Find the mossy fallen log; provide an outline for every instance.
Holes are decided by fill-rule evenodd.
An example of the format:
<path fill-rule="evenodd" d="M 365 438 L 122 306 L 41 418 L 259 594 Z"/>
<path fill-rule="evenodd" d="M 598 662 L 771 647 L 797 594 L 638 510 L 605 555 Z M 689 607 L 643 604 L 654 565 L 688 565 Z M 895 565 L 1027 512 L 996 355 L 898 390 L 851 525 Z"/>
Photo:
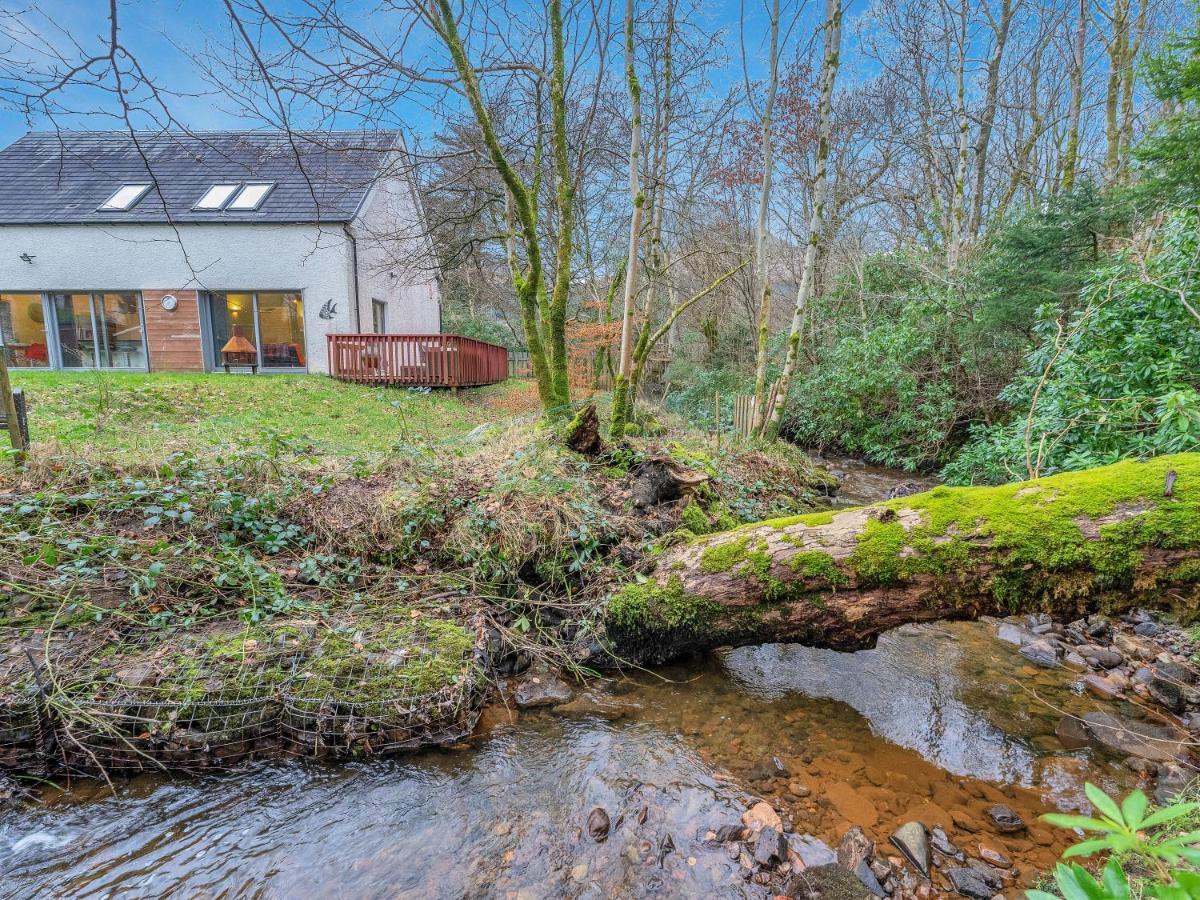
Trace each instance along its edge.
<path fill-rule="evenodd" d="M 1200 454 L 1178 454 L 996 487 L 942 488 L 865 507 L 766 521 L 666 549 L 649 577 L 616 590 L 605 609 L 610 648 L 621 658 L 636 663 L 662 662 L 685 653 L 719 646 L 779 641 L 850 650 L 870 647 L 880 633 L 906 623 L 1042 610 L 1071 617 L 1093 610 L 1113 611 L 1136 604 L 1166 606 L 1189 612 L 1200 608 Z"/>

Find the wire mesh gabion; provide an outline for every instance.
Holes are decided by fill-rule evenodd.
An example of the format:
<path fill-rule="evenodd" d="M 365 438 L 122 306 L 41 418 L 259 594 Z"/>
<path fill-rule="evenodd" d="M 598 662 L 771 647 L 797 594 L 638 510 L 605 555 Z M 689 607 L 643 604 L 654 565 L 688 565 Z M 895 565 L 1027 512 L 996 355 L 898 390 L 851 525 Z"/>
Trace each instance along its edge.
<path fill-rule="evenodd" d="M 49 757 L 76 771 L 196 770 L 231 765 L 246 759 L 286 755 L 320 757 L 366 756 L 453 742 L 468 734 L 475 723 L 484 686 L 480 630 L 402 609 L 317 620 L 291 619 L 251 625 L 227 623 L 189 630 L 144 629 L 104 643 L 70 665 L 54 665 L 9 649 L 0 659 L 0 768 L 35 769 Z"/>

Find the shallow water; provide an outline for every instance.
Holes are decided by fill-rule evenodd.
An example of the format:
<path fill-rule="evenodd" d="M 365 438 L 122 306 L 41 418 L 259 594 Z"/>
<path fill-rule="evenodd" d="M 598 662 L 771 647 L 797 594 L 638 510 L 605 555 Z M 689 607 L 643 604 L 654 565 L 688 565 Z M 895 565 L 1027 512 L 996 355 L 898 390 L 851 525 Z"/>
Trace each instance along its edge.
<path fill-rule="evenodd" d="M 907 473 L 849 457 L 812 455 L 813 461 L 835 474 L 840 480 L 839 490 L 832 504 L 837 507 L 864 505 L 887 498 L 890 490 L 900 483 L 911 482 L 925 491 L 939 484 L 935 478 L 914 473 Z"/>
<path fill-rule="evenodd" d="M 745 882 L 722 848 L 704 846 L 705 832 L 738 819 L 750 796 L 762 796 L 779 806 L 795 828 L 834 843 L 851 823 L 883 843 L 897 825 L 914 818 L 945 826 L 959 846 L 970 851 L 982 841 L 1018 860 L 1022 884 L 1049 865 L 1068 842 L 1035 821 L 1042 811 L 1079 808 L 1084 777 L 1117 791 L 1134 784 L 1130 772 L 1087 751 L 1065 752 L 1052 735 L 1061 708 L 1077 713 L 1098 706 L 1065 670 L 1034 670 L 985 623 L 908 627 L 883 636 L 877 649 L 850 654 L 778 645 L 744 648 L 628 681 L 594 684 L 565 713 L 524 713 L 513 720 L 494 708 L 471 749 L 335 767 L 299 763 L 262 765 L 200 779 L 140 779 L 119 784 L 115 798 L 98 784 L 83 784 L 35 809 L 0 816 L 0 896 L 353 896 L 759 896 L 765 890 Z M 1016 838 L 988 833 L 982 811 L 994 802 L 1008 803 L 1032 826 Z M 608 840 L 598 845 L 586 835 L 586 816 L 594 806 L 603 806 L 617 824 Z M 675 848 L 658 861 L 660 846 L 668 833 Z"/>
<path fill-rule="evenodd" d="M 1103 705 L 1083 692 L 1073 672 L 1035 668 L 981 622 L 910 626 L 882 636 L 876 649 L 850 654 L 780 644 L 738 649 L 624 680 L 591 684 L 561 711 L 515 714 L 493 706 L 467 749 L 333 767 L 301 763 L 260 764 L 205 778 L 143 778 L 117 783 L 115 797 L 102 784 L 83 782 L 64 793 L 47 791 L 40 806 L 0 814 L 0 897 L 548 897 L 766 896 L 768 890 L 748 883 L 723 848 L 704 841 L 708 830 L 736 822 L 751 798 L 767 798 L 796 830 L 834 844 L 852 823 L 883 845 L 896 826 L 912 819 L 944 826 L 956 844 L 974 856 L 981 842 L 1012 857 L 1020 886 L 1048 868 L 1070 840 L 1035 821 L 1043 811 L 1080 809 L 1085 778 L 1117 792 L 1136 784 L 1129 770 L 1088 750 L 1067 752 L 1053 735 L 1061 712 L 1081 713 Z M 896 473 L 846 460 L 830 461 L 845 474 L 842 505 L 879 500 L 899 478 Z M 997 801 L 1013 807 L 1031 827 L 1016 837 L 992 834 L 983 811 Z M 614 823 L 610 838 L 598 844 L 585 833 L 588 812 L 605 807 Z"/>

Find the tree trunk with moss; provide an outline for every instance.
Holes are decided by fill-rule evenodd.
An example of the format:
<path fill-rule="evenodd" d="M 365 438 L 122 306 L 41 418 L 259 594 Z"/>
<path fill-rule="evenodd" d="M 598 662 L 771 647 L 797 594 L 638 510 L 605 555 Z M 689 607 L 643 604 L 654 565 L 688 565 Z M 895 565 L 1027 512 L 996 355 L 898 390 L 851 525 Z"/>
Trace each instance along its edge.
<path fill-rule="evenodd" d="M 817 513 L 759 523 L 668 548 L 646 581 L 625 586 L 611 597 L 605 614 L 610 648 L 623 660 L 653 664 L 716 646 L 782 641 L 847 650 L 871 647 L 880 633 L 906 623 L 1041 611 L 1074 618 L 1087 612 L 1153 604 L 1196 610 L 1200 605 L 1200 454 L 1181 454 L 997 487 L 937 488 L 931 492 L 844 511 Z M 1166 491 L 1168 472 L 1177 473 L 1172 490 Z"/>

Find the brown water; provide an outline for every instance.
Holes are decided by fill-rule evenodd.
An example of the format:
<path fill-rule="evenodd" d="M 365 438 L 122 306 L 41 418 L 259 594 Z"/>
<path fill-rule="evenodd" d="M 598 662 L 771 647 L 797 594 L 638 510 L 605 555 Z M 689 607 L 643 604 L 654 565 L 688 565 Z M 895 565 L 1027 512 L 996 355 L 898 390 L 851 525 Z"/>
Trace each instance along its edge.
<path fill-rule="evenodd" d="M 898 484 L 911 482 L 924 490 L 934 487 L 938 482 L 934 478 L 914 473 L 907 473 L 849 457 L 825 456 L 813 453 L 811 458 L 818 464 L 838 476 L 842 483 L 833 504 L 838 507 L 863 505 L 887 498 L 890 490 Z"/>
<path fill-rule="evenodd" d="M 795 829 L 834 844 L 850 824 L 859 824 L 882 845 L 896 825 L 911 819 L 944 826 L 958 846 L 974 855 L 981 841 L 1016 860 L 1021 885 L 1049 867 L 1068 841 L 1035 821 L 1042 811 L 1080 808 L 1085 778 L 1117 792 L 1135 784 L 1131 772 L 1089 750 L 1066 752 L 1053 735 L 1061 711 L 1080 713 L 1098 707 L 1069 671 L 1035 669 L 982 622 L 905 627 L 882 637 L 876 649 L 852 654 L 777 645 L 740 649 L 626 680 L 592 683 L 565 710 L 514 715 L 493 706 L 469 749 L 333 767 L 299 763 L 261 764 L 206 778 L 143 778 L 117 784 L 115 796 L 99 783 L 78 783 L 65 793 L 47 792 L 41 805 L 0 813 L 0 897 L 516 897 L 764 896 L 767 890 L 746 882 L 723 848 L 704 841 L 709 829 L 736 822 L 751 797 L 771 800 Z M 996 801 L 1010 805 L 1031 825 L 1014 838 L 988 832 L 982 811 Z M 615 824 L 609 840 L 597 844 L 586 835 L 585 820 L 593 806 L 604 806 Z M 895 483 L 894 474 L 858 491 L 864 503 Z"/>
<path fill-rule="evenodd" d="M 959 846 L 970 851 L 982 841 L 1018 860 L 1022 883 L 1050 865 L 1067 842 L 1034 820 L 1042 811 L 1079 808 L 1085 777 L 1113 790 L 1131 787 L 1133 775 L 1090 751 L 1066 752 L 1052 735 L 1059 707 L 1075 713 L 1098 707 L 1064 670 L 1034 670 L 985 623 L 906 627 L 883 637 L 875 650 L 849 654 L 776 645 L 742 649 L 633 680 L 592 684 L 565 713 L 524 713 L 514 720 L 493 708 L 472 749 L 336 767 L 296 764 L 259 765 L 205 779 L 141 779 L 118 784 L 115 797 L 98 784 L 82 784 L 37 808 L 0 814 L 0 896 L 172 896 L 371 897 L 440 896 L 760 896 L 764 890 L 743 881 L 722 848 L 704 845 L 707 830 L 736 821 L 750 796 L 762 796 L 779 806 L 795 828 L 834 843 L 851 823 L 883 843 L 896 825 L 913 818 L 945 826 Z M 1032 826 L 1018 838 L 989 834 L 982 809 L 1004 801 Z M 582 829 L 594 805 L 622 820 L 606 843 L 593 843 Z M 660 844 L 668 833 L 675 849 L 658 862 Z M 812 791 L 800 799 L 790 784 Z M 789 771 L 779 777 L 773 757 Z"/>

